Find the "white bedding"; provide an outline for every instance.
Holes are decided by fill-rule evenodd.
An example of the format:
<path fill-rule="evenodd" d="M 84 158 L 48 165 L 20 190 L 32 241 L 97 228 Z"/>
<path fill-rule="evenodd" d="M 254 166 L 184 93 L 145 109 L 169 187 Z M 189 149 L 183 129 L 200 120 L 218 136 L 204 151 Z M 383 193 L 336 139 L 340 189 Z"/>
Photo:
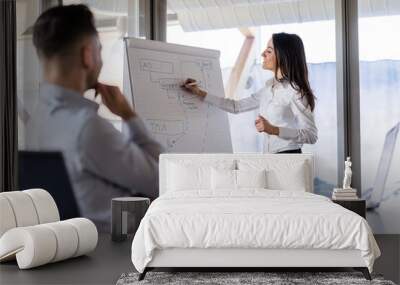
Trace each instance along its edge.
<path fill-rule="evenodd" d="M 142 221 L 134 238 L 132 246 L 132 261 L 136 269 L 141 273 L 152 258 L 155 249 L 175 248 L 255 248 L 324 249 L 359 249 L 366 265 L 372 273 L 373 262 L 381 254 L 367 222 L 362 217 L 331 202 L 328 198 L 310 193 L 295 191 L 285 191 L 258 189 L 243 189 L 239 191 L 222 191 L 214 192 L 198 191 L 172 192 L 164 194 L 153 202 Z"/>

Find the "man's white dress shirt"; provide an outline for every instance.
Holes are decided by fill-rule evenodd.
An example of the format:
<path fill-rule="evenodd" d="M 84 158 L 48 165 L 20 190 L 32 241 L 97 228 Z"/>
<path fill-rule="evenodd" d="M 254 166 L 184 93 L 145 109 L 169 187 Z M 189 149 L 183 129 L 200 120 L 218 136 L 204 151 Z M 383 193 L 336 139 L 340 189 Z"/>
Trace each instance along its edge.
<path fill-rule="evenodd" d="M 33 116 L 35 137 L 30 140 L 28 148 L 33 150 L 50 151 L 59 151 L 63 154 L 75 196 L 81 215 L 94 221 L 100 231 L 109 231 L 111 215 L 111 199 L 115 197 L 128 196 L 143 196 L 153 198 L 158 197 L 158 158 L 163 149 L 161 145 L 151 137 L 140 117 L 135 117 L 123 122 L 127 128 L 128 134 L 124 135 L 112 126 L 110 122 L 102 118 L 97 114 L 98 104 L 85 98 L 77 92 L 54 85 L 43 83 L 41 87 L 37 108 Z"/>

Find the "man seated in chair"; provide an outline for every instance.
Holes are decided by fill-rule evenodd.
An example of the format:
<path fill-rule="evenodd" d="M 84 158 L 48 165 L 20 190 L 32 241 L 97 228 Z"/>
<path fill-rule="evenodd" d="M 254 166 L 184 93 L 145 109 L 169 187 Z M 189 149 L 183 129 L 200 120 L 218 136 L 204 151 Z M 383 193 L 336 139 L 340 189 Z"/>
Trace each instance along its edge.
<path fill-rule="evenodd" d="M 158 197 L 158 157 L 162 150 L 161 145 L 151 138 L 140 118 L 117 87 L 99 83 L 98 78 L 102 66 L 101 46 L 93 15 L 86 5 L 72 5 L 55 7 L 46 11 L 37 19 L 33 29 L 33 41 L 43 69 L 44 81 L 41 85 L 38 103 L 33 115 L 34 133 L 35 138 L 28 147 L 35 150 L 60 150 L 63 154 L 81 215 L 93 220 L 101 231 L 110 231 L 110 204 L 113 197 L 137 195 L 153 198 Z M 107 121 L 97 114 L 98 104 L 83 97 L 84 91 L 94 88 L 111 112 L 122 118 L 127 130 L 127 135 L 122 134 Z"/>

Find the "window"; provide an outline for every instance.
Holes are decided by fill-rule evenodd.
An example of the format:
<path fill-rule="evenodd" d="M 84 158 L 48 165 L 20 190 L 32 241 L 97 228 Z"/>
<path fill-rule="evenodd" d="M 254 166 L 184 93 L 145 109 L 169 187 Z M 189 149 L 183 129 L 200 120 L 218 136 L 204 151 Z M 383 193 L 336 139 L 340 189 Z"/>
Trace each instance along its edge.
<path fill-rule="evenodd" d="M 400 135 L 392 136 L 385 139 L 390 129 L 400 125 L 400 38 L 396 36 L 400 25 L 400 12 L 397 8 L 397 16 L 390 7 L 379 11 L 367 9 L 369 1 L 359 0 L 359 52 L 360 96 L 361 162 L 362 186 L 363 196 L 374 203 L 380 203 L 374 211 L 368 211 L 367 218 L 374 232 L 389 234 L 400 232 L 400 210 L 399 206 L 400 200 L 400 182 L 399 178 L 400 160 Z"/>
<path fill-rule="evenodd" d="M 315 192 L 329 196 L 337 181 L 337 138 L 336 77 L 335 8 L 334 1 L 321 1 L 321 6 L 316 5 L 308 7 L 310 3 L 306 1 L 261 2 L 230 4 L 226 6 L 215 2 L 201 1 L 190 7 L 181 5 L 175 1 L 169 0 L 168 5 L 167 42 L 221 50 L 221 66 L 225 89 L 225 96 L 237 99 L 248 97 L 262 87 L 267 79 L 271 78 L 274 74 L 261 68 L 261 54 L 273 33 L 281 32 L 296 33 L 302 38 L 305 46 L 311 86 L 317 98 L 315 113 L 316 122 L 319 130 L 319 138 L 317 144 L 304 146 L 302 151 L 315 153 L 316 167 Z M 254 130 L 254 121 L 258 111 L 234 115 L 229 114 L 232 141 L 234 152 L 261 152 L 261 136 Z M 239 77 L 239 82 L 234 91 L 230 79 L 233 68 L 239 69 L 240 62 L 243 58 L 246 62 Z M 246 45 L 251 45 L 251 51 L 247 53 L 240 52 L 246 49 Z M 293 11 L 290 13 L 279 13 L 279 11 Z M 314 13 L 305 13 L 308 9 Z"/>

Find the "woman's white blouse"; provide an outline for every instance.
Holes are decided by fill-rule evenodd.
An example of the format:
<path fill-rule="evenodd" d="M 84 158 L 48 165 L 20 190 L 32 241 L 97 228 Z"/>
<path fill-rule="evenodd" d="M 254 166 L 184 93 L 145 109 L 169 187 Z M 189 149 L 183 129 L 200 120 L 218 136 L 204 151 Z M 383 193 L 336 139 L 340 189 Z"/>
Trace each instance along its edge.
<path fill-rule="evenodd" d="M 225 111 L 236 114 L 259 108 L 259 114 L 269 121 L 273 125 L 279 127 L 279 136 L 271 135 L 264 133 L 264 153 L 275 153 L 288 150 L 292 150 L 301 148 L 303 144 L 313 144 L 317 141 L 318 135 L 318 131 L 314 119 L 314 115 L 309 106 L 305 97 L 301 98 L 301 95 L 288 83 L 281 83 L 272 79 L 267 81 L 265 87 L 249 97 L 239 100 L 235 100 L 214 96 L 209 94 L 203 99 L 207 102 L 212 104 Z"/>

